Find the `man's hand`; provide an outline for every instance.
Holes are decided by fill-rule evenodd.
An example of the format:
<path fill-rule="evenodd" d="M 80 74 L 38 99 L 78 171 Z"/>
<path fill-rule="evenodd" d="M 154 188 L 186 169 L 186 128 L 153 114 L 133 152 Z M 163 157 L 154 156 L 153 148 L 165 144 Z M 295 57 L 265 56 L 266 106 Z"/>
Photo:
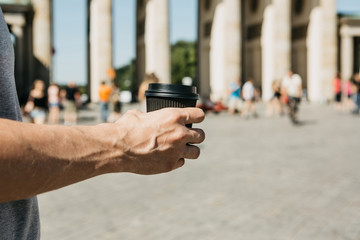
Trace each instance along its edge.
<path fill-rule="evenodd" d="M 116 125 L 123 131 L 121 139 L 117 143 L 117 147 L 123 148 L 123 155 L 121 158 L 122 171 L 131 172 L 139 174 L 152 174 L 168 172 L 184 165 L 185 159 L 197 159 L 201 151 L 198 147 L 191 145 L 203 142 L 206 134 L 200 129 L 185 127 L 185 124 L 198 123 L 204 121 L 204 113 L 201 109 L 195 108 L 166 108 L 160 110 L 148 113 L 142 113 L 138 111 L 130 111 L 117 121 Z"/>
<path fill-rule="evenodd" d="M 204 139 L 204 132 L 199 129 L 186 129 L 185 124 L 202 122 L 205 116 L 202 110 L 194 108 L 185 109 L 165 109 L 145 114 L 135 111 L 128 112 L 115 124 L 101 124 L 94 126 L 75 126 L 69 127 L 53 125 L 43 125 L 27 124 L 8 120 L 0 119 L 0 176 L 0 203 L 27 198 L 38 194 L 56 189 L 106 173 L 121 172 L 131 172 L 141 174 L 153 174 L 167 172 L 182 166 L 185 158 L 194 159 L 198 157 L 200 152 L 199 148 L 191 145 L 201 143 Z"/>

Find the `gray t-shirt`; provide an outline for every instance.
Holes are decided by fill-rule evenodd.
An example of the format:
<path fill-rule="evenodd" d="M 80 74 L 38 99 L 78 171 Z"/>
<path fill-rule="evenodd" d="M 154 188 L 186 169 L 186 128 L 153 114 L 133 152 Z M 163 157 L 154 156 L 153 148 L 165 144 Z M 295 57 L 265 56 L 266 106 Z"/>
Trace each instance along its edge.
<path fill-rule="evenodd" d="M 0 239 L 9 240 L 27 240 L 40 239 L 40 226 L 37 198 L 33 197 L 28 199 L 17 201 L 2 203 L 0 203 Z M 0 117 L 17 121 L 22 121 L 15 85 L 14 72 L 14 51 L 7 24 L 4 19 L 1 7 L 0 8 Z"/>

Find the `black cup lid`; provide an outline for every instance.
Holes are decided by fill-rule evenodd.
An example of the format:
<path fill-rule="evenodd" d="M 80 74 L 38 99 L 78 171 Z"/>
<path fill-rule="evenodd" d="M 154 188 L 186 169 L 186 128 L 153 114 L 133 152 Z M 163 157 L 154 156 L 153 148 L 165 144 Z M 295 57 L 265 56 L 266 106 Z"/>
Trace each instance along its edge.
<path fill-rule="evenodd" d="M 145 93 L 146 98 L 147 97 L 159 97 L 172 98 L 191 99 L 198 100 L 199 98 L 196 87 L 194 86 L 178 85 L 174 84 L 154 83 L 150 83 L 148 89 Z"/>

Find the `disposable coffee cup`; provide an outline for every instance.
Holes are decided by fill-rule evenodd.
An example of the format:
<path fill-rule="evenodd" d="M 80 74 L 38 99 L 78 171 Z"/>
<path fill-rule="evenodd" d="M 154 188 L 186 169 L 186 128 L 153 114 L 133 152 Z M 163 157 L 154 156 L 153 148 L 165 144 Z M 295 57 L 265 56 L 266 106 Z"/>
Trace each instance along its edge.
<path fill-rule="evenodd" d="M 196 103 L 199 98 L 196 87 L 192 86 L 178 85 L 173 84 L 155 83 L 150 83 L 148 89 L 145 93 L 146 99 L 147 112 L 150 112 L 164 108 L 178 108 L 195 107 Z M 192 124 L 185 125 L 190 128 L 192 127 Z"/>

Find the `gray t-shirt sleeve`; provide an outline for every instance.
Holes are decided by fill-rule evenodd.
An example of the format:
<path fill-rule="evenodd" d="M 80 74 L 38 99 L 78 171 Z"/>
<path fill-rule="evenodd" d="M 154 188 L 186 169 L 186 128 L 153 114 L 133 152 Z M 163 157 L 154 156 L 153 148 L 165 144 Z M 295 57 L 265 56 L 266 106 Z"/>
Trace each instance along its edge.
<path fill-rule="evenodd" d="M 0 203 L 0 239 L 13 240 L 29 240 L 40 239 L 40 225 L 38 208 L 37 197 L 12 202 Z M 18 99 L 16 91 L 14 73 L 14 51 L 7 24 L 5 22 L 1 7 L 0 8 L 0 118 L 4 118 L 17 121 L 22 121 Z"/>
<path fill-rule="evenodd" d="M 0 84 L 1 82 L 0 91 L 0 117 L 9 119 L 14 120 L 21 121 L 21 117 L 18 99 L 17 94 L 15 89 L 14 68 L 14 51 L 11 40 L 7 25 L 4 20 L 4 17 L 0 8 Z"/>

